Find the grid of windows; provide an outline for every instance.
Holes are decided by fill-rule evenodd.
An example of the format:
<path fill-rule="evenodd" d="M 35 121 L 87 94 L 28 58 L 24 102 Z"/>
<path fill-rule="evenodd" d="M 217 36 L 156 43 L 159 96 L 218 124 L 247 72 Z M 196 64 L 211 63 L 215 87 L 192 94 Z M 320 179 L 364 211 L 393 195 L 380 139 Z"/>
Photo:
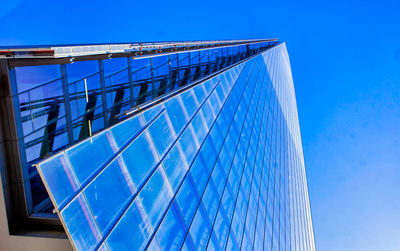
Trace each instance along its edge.
<path fill-rule="evenodd" d="M 72 243 L 77 250 L 99 249 L 104 250 L 139 250 L 147 248 L 154 250 L 233 249 L 254 250 L 315 250 L 312 227 L 295 102 L 285 102 L 294 97 L 285 45 L 281 44 L 161 103 L 39 163 L 37 167 Z"/>
<path fill-rule="evenodd" d="M 275 42 L 258 42 L 256 43 L 186 51 L 163 55 L 147 57 L 123 57 L 100 60 L 80 61 L 76 59 L 74 63 L 15 67 L 10 70 L 10 75 L 15 87 L 15 104 L 19 130 L 19 137 L 21 153 L 21 164 L 28 209 L 28 214 L 37 213 L 51 213 L 52 207 L 36 169 L 33 164 L 69 146 L 77 143 L 123 120 L 127 116 L 121 116 L 125 112 L 157 99 L 161 99 L 166 95 L 216 73 L 272 46 Z"/>

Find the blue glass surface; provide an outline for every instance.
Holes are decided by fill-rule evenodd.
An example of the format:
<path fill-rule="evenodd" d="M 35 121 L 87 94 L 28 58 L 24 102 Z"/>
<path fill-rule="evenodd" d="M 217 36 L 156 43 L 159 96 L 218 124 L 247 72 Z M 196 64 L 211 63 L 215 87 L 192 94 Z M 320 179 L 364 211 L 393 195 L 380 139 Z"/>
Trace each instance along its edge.
<path fill-rule="evenodd" d="M 49 187 L 60 187 L 52 191 L 52 196 L 56 204 L 55 206 L 58 207 L 63 204 L 65 204 L 66 200 L 75 193 L 78 189 L 78 183 L 74 173 L 66 158 L 64 153 L 59 154 L 61 155 L 57 155 L 48 161 L 40 165 L 40 169 L 43 177 Z"/>
<path fill-rule="evenodd" d="M 258 56 L 147 109 L 143 112 L 118 124 L 88 140 L 65 151 L 61 155 L 40 164 L 41 174 L 57 205 L 67 205 L 59 215 L 71 236 L 74 247 L 80 251 L 97 247 L 101 250 L 186 250 L 201 249 L 216 250 L 277 248 L 281 250 L 294 244 L 290 242 L 292 234 L 300 234 L 305 240 L 307 232 L 294 230 L 289 223 L 294 214 L 288 210 L 289 203 L 294 197 L 288 188 L 300 183 L 298 174 L 301 167 L 297 147 L 290 128 L 286 111 L 291 110 L 282 101 L 285 79 L 280 73 L 282 65 L 275 62 L 266 65 L 263 56 Z M 131 77 L 144 80 L 151 77 L 148 64 L 153 60 L 154 74 L 168 74 L 165 67 L 171 58 L 173 67 L 177 66 L 177 56 L 172 56 L 130 61 L 139 68 Z M 195 78 L 199 68 L 192 65 L 203 61 L 203 52 L 190 53 L 179 54 L 180 64 L 192 64 L 191 80 Z M 216 60 L 214 72 L 233 60 L 224 56 L 234 53 L 230 48 L 217 49 L 209 58 Z M 103 63 L 107 73 L 117 70 L 125 63 L 112 65 L 106 59 Z M 307 206 L 306 201 L 296 201 L 290 205 L 298 209 Z M 267 55 L 272 61 L 276 59 L 279 51 Z M 254 47 L 241 46 L 242 53 Z M 302 244 L 300 250 L 307 250 L 310 244 Z M 153 84 L 161 86 L 163 80 L 157 79 Z M 184 77 L 187 72 L 174 72 Z M 82 243 L 86 237 L 88 243 Z"/>
<path fill-rule="evenodd" d="M 180 133 L 181 131 L 187 123 L 187 119 L 185 115 L 184 109 L 181 104 L 180 97 L 176 97 L 166 102 L 165 106 L 172 125 L 174 130 L 176 133 Z"/>
<path fill-rule="evenodd" d="M 138 200 L 135 200 L 112 231 L 106 240 L 106 242 L 110 250 L 120 251 L 121 250 L 143 250 L 146 244 L 149 239 L 151 231 L 151 227 L 148 221 L 143 208 Z"/>
<path fill-rule="evenodd" d="M 85 197 L 81 194 L 80 194 L 72 200 L 61 212 L 61 216 L 63 217 L 66 228 L 67 226 L 68 233 L 75 246 L 79 250 L 93 250 L 97 244 L 101 241 L 102 237 L 100 232 L 87 204 Z"/>
<path fill-rule="evenodd" d="M 209 233 L 210 235 L 211 228 L 209 224 L 209 220 L 204 208 L 205 207 L 201 204 L 200 203 L 199 209 L 196 214 L 194 218 L 189 233 L 190 231 L 190 235 L 192 238 L 196 249 L 204 250 L 207 244 L 208 238 Z"/>
<path fill-rule="evenodd" d="M 81 185 L 86 182 L 90 176 L 94 174 L 103 165 L 110 160 L 112 156 L 116 153 L 118 149 L 112 136 L 107 130 L 79 144 L 74 147 L 67 150 L 66 153 L 75 172 L 78 180 Z"/>
<path fill-rule="evenodd" d="M 104 73 L 105 77 L 107 77 L 111 75 L 121 71 L 127 69 L 128 65 L 128 59 L 124 57 L 120 58 L 115 58 L 103 60 Z"/>
<path fill-rule="evenodd" d="M 168 178 L 170 184 L 174 192 L 176 192 L 180 183 L 182 180 L 188 169 L 188 164 L 182 157 L 183 152 L 182 148 L 180 144 L 176 144 L 166 156 L 163 162 L 163 165 Z"/>
<path fill-rule="evenodd" d="M 147 131 L 146 131 L 141 134 L 122 152 L 121 156 L 125 164 L 134 184 L 139 187 L 143 183 L 145 179 L 150 173 L 152 169 L 158 161 L 158 158 Z"/>
<path fill-rule="evenodd" d="M 166 176 L 162 167 L 160 166 L 154 173 L 139 194 L 139 198 L 141 201 L 149 219 L 149 221 L 153 227 L 157 225 L 163 213 L 166 209 L 173 195 L 172 190 L 169 184 Z"/>
<path fill-rule="evenodd" d="M 195 189 L 195 185 L 191 176 L 192 175 L 188 175 L 184 181 L 179 191 L 176 196 L 176 201 L 182 214 L 183 219 L 186 224 L 190 224 L 190 222 L 194 214 L 197 207 L 197 204 L 199 200 L 200 199 L 198 194 Z"/>
<path fill-rule="evenodd" d="M 171 145 L 176 136 L 168 115 L 164 113 L 158 117 L 149 127 L 149 131 L 152 137 L 152 139 L 157 150 L 159 154 L 159 156 L 163 156 Z"/>
<path fill-rule="evenodd" d="M 129 119 L 110 129 L 111 131 L 117 146 L 120 148 L 130 140 L 138 132 L 144 127 L 144 123 L 141 118 L 142 117 L 138 116 Z"/>
<path fill-rule="evenodd" d="M 181 94 L 180 95 L 181 98 L 183 103 L 185 104 L 185 109 L 189 117 L 192 117 L 195 111 L 197 110 L 198 106 L 197 101 L 196 103 L 195 97 L 192 90 L 188 91 L 186 91 Z"/>
<path fill-rule="evenodd" d="M 67 64 L 67 69 L 68 79 L 70 83 L 73 82 L 77 81 L 96 73 L 99 72 L 99 62 L 97 61 L 77 61 L 79 62 L 75 62 L 72 64 Z"/>
<path fill-rule="evenodd" d="M 57 79 L 61 77 L 61 70 L 59 65 L 42 65 L 40 66 L 31 66 L 19 67 L 15 68 L 15 72 L 17 85 L 18 93 L 34 88 L 34 87 Z"/>
<path fill-rule="evenodd" d="M 165 250 L 175 250 L 179 249 L 184 238 L 184 236 L 187 230 L 186 229 L 179 213 L 175 202 L 173 202 L 157 232 L 157 238 L 159 241 L 161 247 Z"/>
<path fill-rule="evenodd" d="M 194 134 L 191 126 L 190 126 L 186 128 L 186 129 L 183 133 L 179 139 L 179 143 L 183 153 L 183 156 L 186 161 L 186 163 L 191 164 L 192 161 L 197 153 L 198 147 L 194 138 L 193 135 Z"/>
<path fill-rule="evenodd" d="M 203 142 L 207 134 L 206 126 L 204 118 L 203 112 L 200 110 L 193 119 L 191 123 L 192 126 L 196 135 L 196 138 L 199 143 Z"/>
<path fill-rule="evenodd" d="M 123 208 L 136 191 L 136 189 L 131 177 L 123 160 L 121 158 L 113 162 L 92 181 L 84 191 L 86 198 L 100 229 L 104 233 L 106 233 L 112 222 Z"/>
<path fill-rule="evenodd" d="M 164 104 L 160 104 L 155 106 L 150 109 L 148 109 L 142 113 L 143 116 L 146 123 L 147 123 L 154 119 L 158 113 L 159 114 L 165 108 Z"/>

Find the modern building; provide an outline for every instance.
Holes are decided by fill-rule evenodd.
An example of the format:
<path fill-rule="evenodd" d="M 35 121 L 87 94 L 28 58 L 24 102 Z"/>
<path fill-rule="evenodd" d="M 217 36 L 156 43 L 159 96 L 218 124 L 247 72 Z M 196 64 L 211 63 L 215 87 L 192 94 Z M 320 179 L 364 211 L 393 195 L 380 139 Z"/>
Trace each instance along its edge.
<path fill-rule="evenodd" d="M 294 88 L 289 59 L 285 45 L 274 38 L 261 40 L 242 40 L 47 46 L 0 48 L 0 167 L 4 205 L 1 209 L 0 247 L 10 249 L 22 249 L 131 250 L 205 250 L 315 250 L 313 230 Z"/>

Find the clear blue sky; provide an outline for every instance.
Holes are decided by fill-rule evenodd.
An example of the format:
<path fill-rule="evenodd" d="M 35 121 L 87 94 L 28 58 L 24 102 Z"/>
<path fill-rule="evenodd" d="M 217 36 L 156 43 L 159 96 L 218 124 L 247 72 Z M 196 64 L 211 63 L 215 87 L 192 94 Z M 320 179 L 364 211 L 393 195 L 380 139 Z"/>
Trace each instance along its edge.
<path fill-rule="evenodd" d="M 0 12 L 0 45 L 52 44 L 168 40 L 269 38 L 277 37 L 286 42 L 291 60 L 295 84 L 312 209 L 317 250 L 400 250 L 400 31 L 400 3 L 393 1 L 329 1 L 278 1 L 215 1 L 158 1 L 74 1 L 1 0 Z"/>

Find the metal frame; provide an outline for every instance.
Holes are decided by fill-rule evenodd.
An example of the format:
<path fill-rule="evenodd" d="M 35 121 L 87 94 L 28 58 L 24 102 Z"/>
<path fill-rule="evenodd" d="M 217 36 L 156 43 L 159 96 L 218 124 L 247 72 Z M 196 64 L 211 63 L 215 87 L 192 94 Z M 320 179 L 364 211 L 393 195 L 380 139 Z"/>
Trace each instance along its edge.
<path fill-rule="evenodd" d="M 136 53 L 136 55 L 149 54 L 160 54 L 169 51 L 174 51 L 195 49 L 235 45 L 242 44 L 279 41 L 274 38 L 272 39 L 233 40 L 196 41 L 161 42 L 149 43 L 126 43 L 104 44 L 63 45 L 53 46 L 36 46 L 32 47 L 24 46 L 4 47 L 0 47 L 0 58 L 57 58 L 74 57 L 94 55 L 128 53 Z"/>

